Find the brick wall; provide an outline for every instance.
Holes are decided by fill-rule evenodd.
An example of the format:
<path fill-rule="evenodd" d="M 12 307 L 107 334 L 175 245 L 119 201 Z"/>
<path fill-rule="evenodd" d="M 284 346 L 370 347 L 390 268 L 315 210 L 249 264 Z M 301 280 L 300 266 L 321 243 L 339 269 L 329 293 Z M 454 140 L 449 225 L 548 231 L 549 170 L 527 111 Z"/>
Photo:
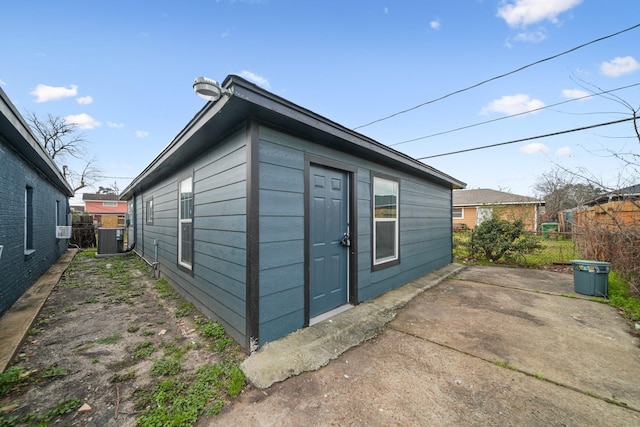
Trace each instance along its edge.
<path fill-rule="evenodd" d="M 67 225 L 67 214 L 69 207 L 67 196 L 9 147 L 0 137 L 0 221 L 0 243 L 3 247 L 0 263 L 0 315 L 6 311 L 34 281 L 54 263 L 67 250 L 67 240 L 55 238 L 55 225 Z M 25 190 L 29 186 L 32 190 L 32 253 L 26 255 L 24 242 L 25 234 L 24 218 L 25 214 Z M 56 207 L 58 211 L 58 224 L 56 224 Z"/>

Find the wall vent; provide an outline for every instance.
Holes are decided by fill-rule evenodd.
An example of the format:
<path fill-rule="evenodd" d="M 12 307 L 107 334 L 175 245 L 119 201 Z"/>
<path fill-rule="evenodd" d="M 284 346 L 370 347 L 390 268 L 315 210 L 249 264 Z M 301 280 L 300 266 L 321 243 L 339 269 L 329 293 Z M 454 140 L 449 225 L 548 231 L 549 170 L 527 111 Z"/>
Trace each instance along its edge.
<path fill-rule="evenodd" d="M 72 227 L 70 226 L 56 226 L 56 238 L 59 239 L 70 239 L 71 237 L 72 231 Z"/>

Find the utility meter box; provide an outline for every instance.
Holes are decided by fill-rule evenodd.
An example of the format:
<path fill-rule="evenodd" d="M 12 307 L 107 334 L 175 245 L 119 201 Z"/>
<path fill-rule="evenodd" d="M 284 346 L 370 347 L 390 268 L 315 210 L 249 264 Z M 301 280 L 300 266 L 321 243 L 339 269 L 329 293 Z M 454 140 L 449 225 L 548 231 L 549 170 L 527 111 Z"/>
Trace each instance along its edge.
<path fill-rule="evenodd" d="M 98 255 L 116 254 L 124 252 L 124 229 L 120 228 L 98 228 Z"/>

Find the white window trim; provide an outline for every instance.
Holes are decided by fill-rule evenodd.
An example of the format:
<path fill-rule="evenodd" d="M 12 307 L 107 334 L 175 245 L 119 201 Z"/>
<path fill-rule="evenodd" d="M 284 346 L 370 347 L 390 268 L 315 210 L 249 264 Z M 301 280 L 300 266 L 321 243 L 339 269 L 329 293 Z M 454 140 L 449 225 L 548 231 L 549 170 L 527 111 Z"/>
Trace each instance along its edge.
<path fill-rule="evenodd" d="M 154 215 L 153 198 L 151 198 L 146 200 L 145 207 L 145 223 L 148 224 L 152 225 L 154 220 Z"/>
<path fill-rule="evenodd" d="M 399 196 L 400 198 L 399 189 L 399 181 L 378 176 L 374 176 L 372 184 L 372 210 L 373 228 L 372 232 L 373 236 L 373 243 L 372 247 L 373 257 L 373 265 L 376 266 L 395 261 L 399 259 Z M 375 184 L 376 180 L 386 181 L 390 182 L 395 186 L 396 194 L 396 214 L 395 218 L 376 218 L 375 213 Z M 376 224 L 379 222 L 391 222 L 395 220 L 395 237 L 394 254 L 385 258 L 377 259 L 377 244 L 376 246 L 377 238 L 377 229 Z"/>
<path fill-rule="evenodd" d="M 462 207 L 454 207 L 452 210 L 452 218 L 455 219 L 464 219 L 464 213 L 465 209 Z M 460 211 L 460 215 L 459 217 L 454 215 L 453 211 L 457 210 L 455 209 L 459 209 Z"/>
<path fill-rule="evenodd" d="M 116 201 L 103 201 L 102 204 L 103 207 L 118 207 L 118 202 Z"/>
<path fill-rule="evenodd" d="M 187 223 L 192 223 L 193 221 L 192 217 L 185 219 L 182 218 L 182 209 L 181 194 L 183 193 L 183 189 L 188 185 L 193 198 L 193 177 L 189 177 L 184 179 L 179 182 L 178 203 L 178 264 L 190 270 L 192 269 L 192 263 L 184 262 L 182 259 L 183 248 L 182 241 L 182 224 Z"/>

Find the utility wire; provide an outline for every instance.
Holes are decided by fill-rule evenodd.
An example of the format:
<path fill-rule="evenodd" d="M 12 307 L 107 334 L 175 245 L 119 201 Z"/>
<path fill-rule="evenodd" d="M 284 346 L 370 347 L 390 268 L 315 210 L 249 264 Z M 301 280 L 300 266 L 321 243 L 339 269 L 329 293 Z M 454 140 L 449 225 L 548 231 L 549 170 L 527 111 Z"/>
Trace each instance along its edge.
<path fill-rule="evenodd" d="M 480 86 L 492 81 L 511 75 L 533 66 L 559 57 L 575 51 L 592 44 L 596 43 L 632 30 L 640 27 L 640 23 L 612 34 L 593 40 L 552 56 L 531 63 L 509 72 L 490 78 L 470 86 L 420 104 L 415 106 L 395 113 L 390 115 L 353 128 L 355 130 L 383 121 L 414 110 L 429 104 L 431 104 L 444 99 Z"/>
<path fill-rule="evenodd" d="M 542 107 L 515 114 L 510 115 L 477 123 L 456 128 L 449 130 L 407 140 L 387 145 L 391 146 L 395 146 L 407 143 L 430 138 L 437 136 L 443 135 L 466 129 L 515 117 L 539 111 L 545 109 L 554 107 L 575 101 L 586 99 L 592 97 L 610 93 L 617 91 L 626 89 L 640 85 L 640 82 L 610 90 L 583 96 Z"/>
<path fill-rule="evenodd" d="M 456 154 L 464 153 L 483 149 L 492 148 L 500 146 L 539 139 L 570 133 L 586 130 L 594 128 L 617 124 L 633 120 L 636 118 L 634 117 L 630 117 L 624 119 L 577 128 L 541 135 L 514 140 L 505 142 L 482 146 L 461 150 L 439 154 L 417 158 L 417 160 L 422 160 Z"/>

